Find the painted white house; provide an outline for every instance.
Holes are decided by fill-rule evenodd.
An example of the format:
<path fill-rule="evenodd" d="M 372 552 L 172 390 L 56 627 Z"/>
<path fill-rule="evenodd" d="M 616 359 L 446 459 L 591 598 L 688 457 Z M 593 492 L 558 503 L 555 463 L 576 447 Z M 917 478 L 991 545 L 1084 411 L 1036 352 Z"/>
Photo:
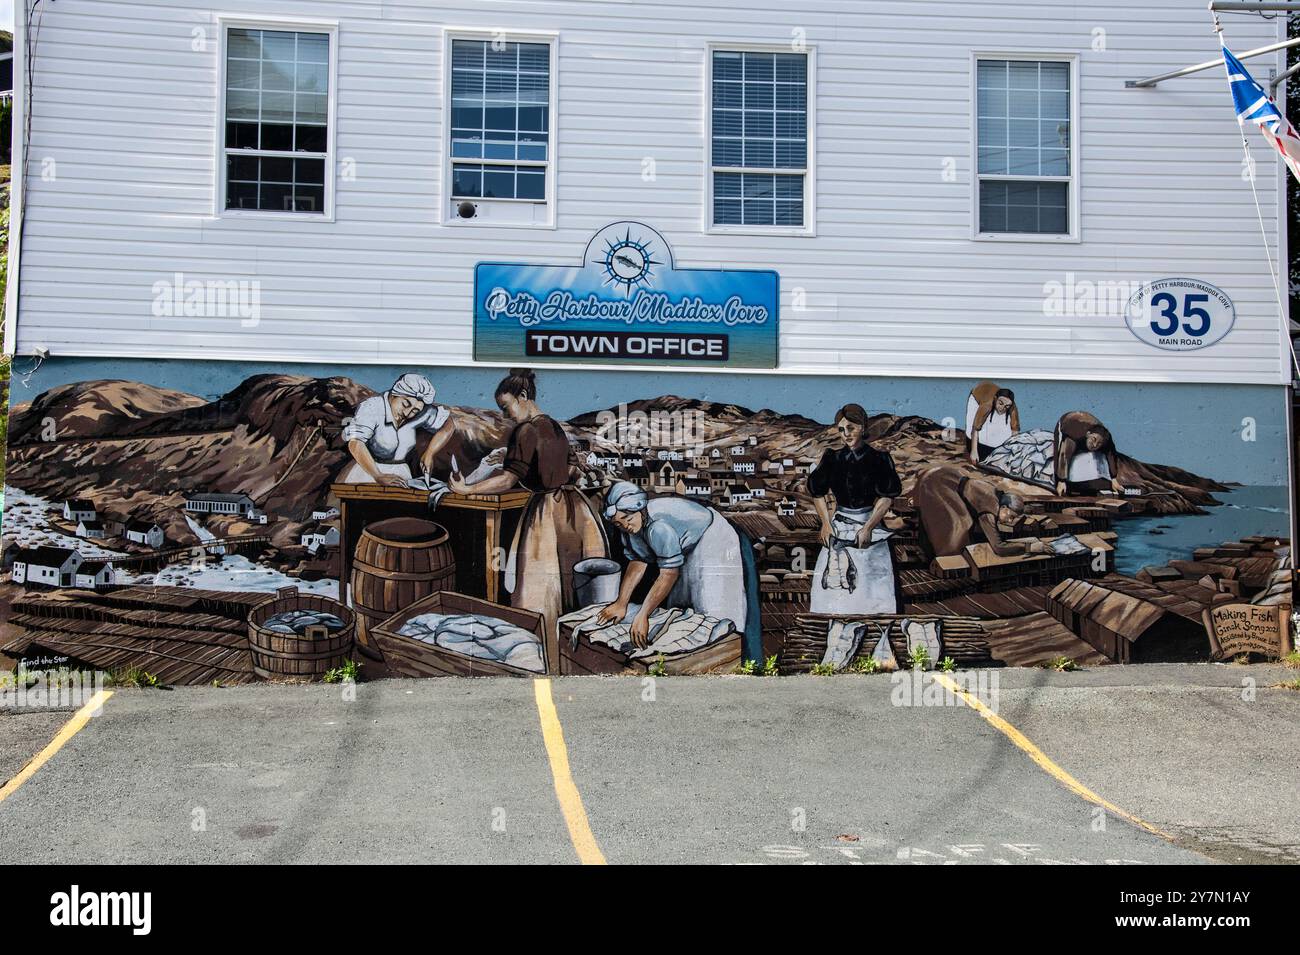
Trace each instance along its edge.
<path fill-rule="evenodd" d="M 129 542 L 144 545 L 154 549 L 160 549 L 165 541 L 165 532 L 157 523 L 134 521 L 127 524 L 124 535 Z"/>
<path fill-rule="evenodd" d="M 739 484 L 731 484 L 726 487 L 724 497 L 725 503 L 732 504 L 745 503 L 751 501 L 753 497 L 753 493 L 747 486 Z"/>
<path fill-rule="evenodd" d="M 241 493 L 195 493 L 185 495 L 185 510 L 197 513 L 240 516 L 245 518 L 256 519 L 258 512 L 252 499 L 249 495 Z"/>
<path fill-rule="evenodd" d="M 76 533 L 77 536 L 84 539 L 104 539 L 109 535 L 104 523 L 98 520 L 82 518 L 78 522 Z"/>
<path fill-rule="evenodd" d="M 67 499 L 63 505 L 62 512 L 65 520 L 76 522 L 96 520 L 97 514 L 94 504 L 90 500 L 78 499 Z"/>
<path fill-rule="evenodd" d="M 334 519 L 340 517 L 340 512 L 338 507 L 330 506 L 323 509 L 314 510 L 311 515 L 313 520 L 324 521 Z"/>
<path fill-rule="evenodd" d="M 322 547 L 338 546 L 340 539 L 340 532 L 338 526 L 329 526 L 327 527 L 315 527 L 303 533 L 300 539 L 301 546 L 305 547 L 313 554 Z"/>
<path fill-rule="evenodd" d="M 81 588 L 94 589 L 111 586 L 115 583 L 115 571 L 111 563 L 104 561 L 85 561 L 74 572 L 74 586 Z"/>
<path fill-rule="evenodd" d="M 712 483 L 705 477 L 680 477 L 675 486 L 676 493 L 689 498 L 698 498 L 706 500 L 712 496 Z"/>
<path fill-rule="evenodd" d="M 74 575 L 84 560 L 78 552 L 69 549 L 49 546 L 19 549 L 14 555 L 11 576 L 14 583 L 55 587 L 75 585 Z"/>

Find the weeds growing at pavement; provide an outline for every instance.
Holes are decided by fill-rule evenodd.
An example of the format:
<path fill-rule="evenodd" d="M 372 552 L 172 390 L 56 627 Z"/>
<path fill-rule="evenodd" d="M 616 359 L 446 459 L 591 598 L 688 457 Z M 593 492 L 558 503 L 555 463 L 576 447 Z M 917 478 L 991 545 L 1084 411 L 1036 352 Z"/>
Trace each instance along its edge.
<path fill-rule="evenodd" d="M 1042 666 L 1046 668 L 1054 670 L 1058 672 L 1067 672 L 1079 669 L 1078 665 L 1072 658 L 1061 655 L 1053 658 Z"/>
<path fill-rule="evenodd" d="M 649 675 L 655 677 L 663 677 L 667 676 L 666 662 L 663 654 L 661 653 L 658 658 L 650 667 L 648 671 Z"/>
<path fill-rule="evenodd" d="M 752 659 L 747 659 L 736 666 L 734 673 L 738 675 L 754 675 L 756 670 L 756 661 Z"/>
<path fill-rule="evenodd" d="M 777 662 L 777 655 L 773 654 L 765 659 L 762 668 L 762 675 L 765 677 L 773 677 L 778 675 Z"/>
<path fill-rule="evenodd" d="M 1290 669 L 1300 669 L 1300 650 L 1293 650 L 1281 659 L 1284 666 Z"/>
<path fill-rule="evenodd" d="M 945 673 L 950 673 L 956 671 L 956 662 L 951 656 L 946 656 L 940 661 L 939 670 Z"/>
<path fill-rule="evenodd" d="M 162 684 L 158 677 L 140 667 L 132 667 L 110 671 L 106 682 L 109 686 L 139 688 L 159 688 Z"/>
<path fill-rule="evenodd" d="M 341 667 L 331 668 L 324 674 L 323 680 L 327 683 L 355 683 L 361 664 L 354 660 L 349 659 Z"/>
<path fill-rule="evenodd" d="M 881 671 L 878 661 L 872 657 L 860 657 L 851 662 L 848 668 L 849 672 L 857 674 L 874 674 Z"/>
<path fill-rule="evenodd" d="M 822 663 L 820 662 L 813 665 L 809 674 L 816 676 L 826 676 L 833 675 L 835 671 L 834 665 L 829 663 Z"/>
<path fill-rule="evenodd" d="M 917 642 L 911 648 L 909 654 L 912 669 L 923 671 L 929 668 L 931 660 L 928 648 L 923 643 Z"/>

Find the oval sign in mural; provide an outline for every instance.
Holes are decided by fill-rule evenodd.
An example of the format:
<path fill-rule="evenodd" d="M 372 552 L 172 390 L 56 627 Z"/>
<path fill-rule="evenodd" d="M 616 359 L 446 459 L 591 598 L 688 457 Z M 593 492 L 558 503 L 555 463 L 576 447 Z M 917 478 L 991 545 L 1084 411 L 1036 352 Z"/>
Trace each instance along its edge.
<path fill-rule="evenodd" d="M 1235 308 L 1229 296 L 1216 286 L 1199 280 L 1187 278 L 1165 278 L 1143 284 L 1129 299 L 1125 314 L 1126 324 L 1136 337 L 1153 346 L 1168 350 L 1194 350 L 1215 344 L 1226 336 L 1235 322 Z"/>

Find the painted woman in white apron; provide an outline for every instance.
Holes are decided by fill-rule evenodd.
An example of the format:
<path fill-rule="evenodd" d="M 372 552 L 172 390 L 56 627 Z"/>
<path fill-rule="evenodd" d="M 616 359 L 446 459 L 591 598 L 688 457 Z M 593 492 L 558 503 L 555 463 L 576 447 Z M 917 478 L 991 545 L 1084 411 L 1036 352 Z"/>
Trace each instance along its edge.
<path fill-rule="evenodd" d="M 1054 433 L 1055 447 L 1056 490 L 1058 495 L 1092 496 L 1108 491 L 1118 494 L 1123 493 L 1124 487 L 1119 478 L 1120 465 L 1114 441 L 1108 429 L 1094 416 L 1087 412 L 1075 411 L 1066 413 L 1059 419 Z"/>
<path fill-rule="evenodd" d="M 823 546 L 814 569 L 810 608 L 813 613 L 840 615 L 894 613 L 897 609 L 893 564 L 888 532 L 879 527 L 895 496 L 901 493 L 901 483 L 890 455 L 871 446 L 866 439 L 867 412 L 859 405 L 848 404 L 835 413 L 836 426 L 845 443 L 843 448 L 826 451 L 808 479 L 808 488 L 822 522 L 821 535 Z M 833 496 L 835 505 L 832 513 L 830 501 Z"/>
<path fill-rule="evenodd" d="M 1010 389 L 998 388 L 990 403 L 979 408 L 971 422 L 970 461 L 978 464 L 1020 431 L 1018 410 L 1015 403 L 1014 393 Z"/>
<path fill-rule="evenodd" d="M 651 614 L 661 606 L 689 608 L 704 615 L 733 621 L 736 630 L 749 637 L 750 600 L 745 580 L 752 576 L 752 586 L 757 585 L 752 550 L 722 514 L 710 507 L 682 497 L 670 496 L 648 498 L 644 491 L 629 482 L 617 482 L 607 492 L 604 515 L 621 530 L 624 549 L 629 561 L 617 600 L 602 610 L 598 618 L 606 622 L 624 620 L 634 591 L 652 565 L 659 573 L 631 626 L 632 641 L 640 648 L 646 645 Z"/>
<path fill-rule="evenodd" d="M 400 377 L 388 391 L 362 401 L 341 433 L 354 461 L 341 478 L 342 483 L 376 483 L 406 488 L 413 476 L 406 459 L 415 445 L 418 431 L 426 431 L 433 435 L 421 457 L 422 472 L 429 473 L 434 458 L 455 432 L 449 410 L 435 403 L 435 388 L 424 376 L 409 373 Z"/>

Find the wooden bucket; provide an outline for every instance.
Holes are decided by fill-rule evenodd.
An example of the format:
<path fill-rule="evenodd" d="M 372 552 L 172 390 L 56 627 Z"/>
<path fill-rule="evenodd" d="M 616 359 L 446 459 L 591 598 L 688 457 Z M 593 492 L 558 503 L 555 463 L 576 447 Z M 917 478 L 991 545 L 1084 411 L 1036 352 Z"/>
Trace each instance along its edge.
<path fill-rule="evenodd" d="M 356 638 L 359 650 L 376 660 L 383 658 L 370 633 L 371 629 L 421 599 L 439 591 L 454 589 L 456 566 L 446 530 L 438 524 L 417 518 L 395 517 L 368 525 L 360 536 L 355 549 L 351 577 L 351 605 L 356 614 Z"/>
<path fill-rule="evenodd" d="M 289 678 L 319 679 L 330 669 L 342 666 L 349 658 L 353 644 L 354 614 L 340 603 L 329 598 L 300 593 L 295 587 L 279 588 L 276 596 L 254 606 L 248 617 L 249 642 L 254 672 L 265 679 Z M 267 619 L 289 610 L 324 611 L 338 616 L 344 624 L 341 629 L 332 631 L 323 626 L 310 627 L 302 634 L 282 634 L 261 627 Z"/>

